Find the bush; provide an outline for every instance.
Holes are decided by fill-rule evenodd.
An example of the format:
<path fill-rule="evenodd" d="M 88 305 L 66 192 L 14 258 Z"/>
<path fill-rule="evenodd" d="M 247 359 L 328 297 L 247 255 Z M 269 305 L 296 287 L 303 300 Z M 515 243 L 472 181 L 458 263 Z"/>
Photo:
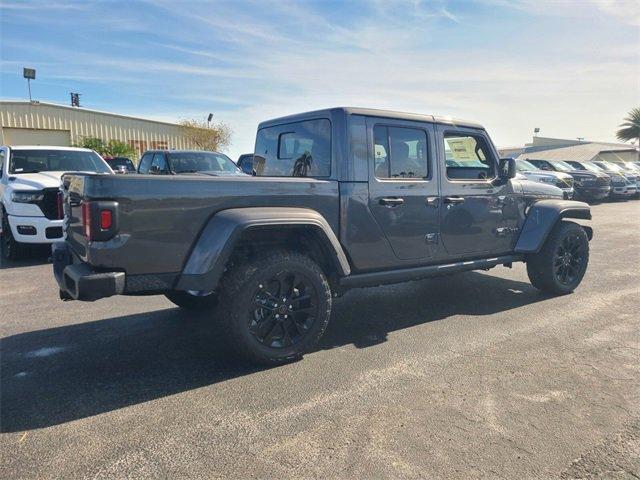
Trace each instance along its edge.
<path fill-rule="evenodd" d="M 136 159 L 137 155 L 134 149 L 126 143 L 115 139 L 112 139 L 107 142 L 99 138 L 88 136 L 86 137 L 82 137 L 80 142 L 76 143 L 74 146 L 82 148 L 88 148 L 93 150 L 105 157 L 114 157 L 118 156 L 123 157 L 127 157 L 132 159 Z"/>

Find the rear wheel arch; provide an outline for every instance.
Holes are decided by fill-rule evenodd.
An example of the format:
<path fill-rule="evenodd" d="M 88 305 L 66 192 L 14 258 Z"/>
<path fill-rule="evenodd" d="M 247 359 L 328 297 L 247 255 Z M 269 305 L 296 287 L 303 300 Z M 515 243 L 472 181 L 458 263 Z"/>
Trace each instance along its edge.
<path fill-rule="evenodd" d="M 253 258 L 270 250 L 283 249 L 304 254 L 316 261 L 331 279 L 350 274 L 350 265 L 346 255 L 335 234 L 325 219 L 316 211 L 304 208 L 275 207 L 257 207 L 224 210 L 213 216 L 205 226 L 186 261 L 185 266 L 175 288 L 179 290 L 215 290 L 219 288 L 219 282 L 225 272 L 249 258 Z"/>

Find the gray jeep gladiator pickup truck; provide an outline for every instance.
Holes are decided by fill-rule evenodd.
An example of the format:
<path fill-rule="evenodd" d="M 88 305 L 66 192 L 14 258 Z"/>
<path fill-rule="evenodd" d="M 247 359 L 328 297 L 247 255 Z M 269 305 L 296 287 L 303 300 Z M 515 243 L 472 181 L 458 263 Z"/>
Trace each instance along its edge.
<path fill-rule="evenodd" d="M 553 294 L 568 294 L 580 284 L 587 267 L 592 229 L 570 220 L 592 218 L 587 203 L 563 200 L 561 189 L 516 178 L 514 159 L 499 159 L 487 132 L 478 124 L 431 116 L 366 109 L 336 108 L 288 116 L 259 124 L 253 163 L 254 176 L 220 176 L 208 171 L 176 177 L 131 175 L 69 174 L 63 180 L 66 241 L 53 247 L 54 271 L 63 299 L 93 300 L 114 295 L 163 294 L 180 307 L 191 309 L 216 309 L 215 321 L 223 322 L 238 351 L 256 362 L 275 364 L 298 358 L 316 344 L 329 322 L 333 298 L 350 288 L 401 282 L 525 261 L 532 285 Z"/>

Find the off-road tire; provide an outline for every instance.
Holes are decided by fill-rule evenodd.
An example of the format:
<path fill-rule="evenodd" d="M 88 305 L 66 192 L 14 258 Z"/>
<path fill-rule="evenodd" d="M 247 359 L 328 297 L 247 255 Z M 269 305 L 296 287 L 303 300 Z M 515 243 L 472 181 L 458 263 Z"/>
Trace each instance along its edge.
<path fill-rule="evenodd" d="M 23 259 L 26 254 L 26 247 L 22 244 L 16 241 L 11 230 L 6 212 L 2 211 L 2 232 L 0 240 L 0 249 L 3 260 L 7 261 L 11 261 Z"/>
<path fill-rule="evenodd" d="M 583 278 L 587 268 L 589 256 L 589 241 L 585 230 L 579 225 L 573 222 L 565 221 L 559 221 L 553 228 L 539 253 L 529 255 L 526 262 L 528 276 L 532 285 L 539 290 L 549 293 L 562 295 L 570 293 L 579 285 Z M 574 241 L 577 246 L 579 254 L 579 260 L 570 270 L 575 275 L 567 275 L 563 282 L 562 275 L 557 269 L 563 267 L 561 258 L 567 244 L 574 244 Z"/>
<path fill-rule="evenodd" d="M 235 344 L 231 347 L 241 356 L 253 363 L 273 366 L 297 360 L 314 347 L 322 336 L 329 322 L 332 304 L 332 294 L 330 286 L 322 269 L 308 256 L 296 252 L 277 250 L 250 261 L 234 266 L 222 280 L 218 316 Z M 255 312 L 260 310 L 252 310 L 258 296 L 272 277 L 289 275 L 302 277 L 306 283 L 314 304 L 313 310 L 314 314 L 312 322 L 296 342 L 291 345 L 276 348 L 264 344 L 252 330 L 255 326 Z"/>
<path fill-rule="evenodd" d="M 164 296 L 177 306 L 186 310 L 195 311 L 205 311 L 214 309 L 218 303 L 218 297 L 214 292 L 204 296 L 195 295 L 186 291 L 173 290 L 166 293 Z"/>

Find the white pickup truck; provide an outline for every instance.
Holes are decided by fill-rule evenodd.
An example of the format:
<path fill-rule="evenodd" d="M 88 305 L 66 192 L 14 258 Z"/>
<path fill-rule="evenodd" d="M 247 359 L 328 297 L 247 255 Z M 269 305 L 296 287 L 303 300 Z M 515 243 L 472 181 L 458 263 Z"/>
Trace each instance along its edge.
<path fill-rule="evenodd" d="M 59 189 L 62 174 L 66 172 L 83 172 L 114 173 L 107 164 L 94 150 L 68 147 L 38 146 L 1 146 L 0 151 L 0 185 L 1 249 L 3 258 L 7 260 L 20 259 L 25 253 L 24 244 L 45 244 L 63 240 L 63 214 Z"/>

